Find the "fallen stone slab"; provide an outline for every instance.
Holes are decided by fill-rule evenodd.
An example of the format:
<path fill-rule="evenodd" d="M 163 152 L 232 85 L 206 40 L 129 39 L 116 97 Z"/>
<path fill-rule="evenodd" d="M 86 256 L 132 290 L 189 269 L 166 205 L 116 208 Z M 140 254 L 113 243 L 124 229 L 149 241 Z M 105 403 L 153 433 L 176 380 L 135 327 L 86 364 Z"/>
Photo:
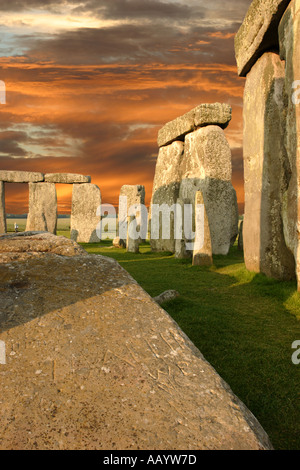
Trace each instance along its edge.
<path fill-rule="evenodd" d="M 90 183 L 91 181 L 91 177 L 78 174 L 64 173 L 55 173 L 51 174 L 47 173 L 49 174 L 45 174 L 45 182 L 61 184 L 65 184 L 86 183 Z"/>
<path fill-rule="evenodd" d="M 22 183 L 39 182 L 43 182 L 44 180 L 44 176 L 42 173 L 32 172 L 16 171 L 12 171 L 0 170 L 0 181 L 2 181 L 8 183 Z"/>
<path fill-rule="evenodd" d="M 166 124 L 158 133 L 158 146 L 161 147 L 168 145 L 177 140 L 184 140 L 185 135 L 195 130 L 196 128 L 211 125 L 218 125 L 223 128 L 227 128 L 232 116 L 232 108 L 227 104 L 216 103 L 212 104 L 201 104 L 184 115 Z"/>
<path fill-rule="evenodd" d="M 0 339 L 6 346 L 6 364 L 0 364 L 1 398 L 0 429 L 0 449 L 134 450 L 269 449 L 273 449 L 267 435 L 253 415 L 235 395 L 173 320 L 151 298 L 116 261 L 97 255 L 61 256 L 47 252 L 41 257 L 0 264 Z"/>
<path fill-rule="evenodd" d="M 5 187 L 3 182 L 1 180 L 0 183 L 0 234 L 2 233 L 6 233 L 6 221 L 5 202 Z"/>
<path fill-rule="evenodd" d="M 275 50 L 279 50 L 278 29 L 279 24 L 282 17 L 291 0 L 254 0 L 251 4 L 244 20 L 238 32 L 235 37 L 235 52 L 238 69 L 238 74 L 245 77 L 255 63 L 265 51 Z"/>

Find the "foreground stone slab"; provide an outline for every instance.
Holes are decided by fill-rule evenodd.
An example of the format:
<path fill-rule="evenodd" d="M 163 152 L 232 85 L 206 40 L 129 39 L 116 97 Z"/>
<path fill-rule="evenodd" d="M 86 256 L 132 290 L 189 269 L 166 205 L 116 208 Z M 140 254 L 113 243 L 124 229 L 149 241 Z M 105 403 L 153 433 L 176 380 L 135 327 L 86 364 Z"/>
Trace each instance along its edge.
<path fill-rule="evenodd" d="M 209 126 L 204 128 L 199 129 L 193 133 L 188 135 L 185 140 L 185 149 L 182 164 L 182 173 L 183 177 L 180 187 L 180 193 L 179 197 L 183 204 L 191 204 L 193 207 L 193 220 L 195 220 L 195 199 L 197 191 L 201 191 L 203 195 L 206 210 L 209 223 L 212 247 L 213 254 L 228 254 L 230 247 L 234 242 L 238 233 L 238 210 L 236 193 L 231 183 L 232 168 L 231 167 L 231 151 L 223 130 L 217 126 Z M 184 252 L 185 241 L 176 240 L 176 256 L 181 257 L 192 256 L 192 252 L 189 254 Z"/>
<path fill-rule="evenodd" d="M 21 183 L 40 182 L 44 181 L 44 176 L 42 173 L 32 172 L 16 171 L 12 171 L 0 170 L 0 181 L 6 182 L 9 183 Z"/>
<path fill-rule="evenodd" d="M 250 6 L 243 23 L 235 37 L 235 52 L 239 76 L 246 76 L 254 64 L 265 51 L 274 50 L 278 50 L 279 46 L 278 37 L 278 26 L 283 14 L 291 0 L 254 0 Z"/>
<path fill-rule="evenodd" d="M 205 207 L 203 195 L 201 191 L 197 191 L 195 201 L 195 206 L 202 206 L 204 211 L 200 213 L 200 218 L 196 213 L 195 228 L 196 235 L 195 242 L 195 247 L 193 253 L 193 266 L 210 266 L 213 264 L 211 239 L 209 223 Z"/>
<path fill-rule="evenodd" d="M 286 134 L 285 139 L 291 174 L 287 189 L 284 195 L 283 204 L 283 219 L 285 240 L 287 245 L 294 255 L 296 266 L 296 273 L 298 284 L 298 289 L 300 292 L 300 234 L 299 230 L 300 212 L 300 207 L 299 203 L 300 199 L 300 101 L 299 97 L 300 79 L 300 4 L 300 0 L 293 0 L 290 4 L 283 17 L 279 27 L 280 53 L 282 59 L 285 60 L 285 86 L 288 99 L 288 105 L 286 123 Z"/>
<path fill-rule="evenodd" d="M 160 147 L 168 145 L 177 140 L 184 140 L 185 135 L 193 131 L 198 127 L 203 127 L 209 125 L 215 124 L 225 128 L 228 126 L 232 116 L 232 111 L 230 106 L 226 104 L 216 103 L 212 104 L 202 104 L 187 113 L 168 123 L 158 132 L 158 146 Z"/>
<path fill-rule="evenodd" d="M 181 177 L 181 165 L 184 152 L 184 143 L 180 141 L 176 141 L 169 145 L 161 148 L 159 150 L 156 166 L 151 203 L 150 207 L 154 204 L 161 206 L 165 204 L 171 209 L 178 201 Z M 165 251 L 175 253 L 174 224 L 174 211 L 170 212 L 169 218 L 170 222 L 170 236 L 165 239 L 162 229 L 162 223 L 161 216 L 152 217 L 152 207 L 150 216 L 152 229 L 159 235 L 158 239 L 151 238 L 150 242 L 152 251 Z"/>
<path fill-rule="evenodd" d="M 85 255 L 70 257 L 47 253 L 42 257 L 0 264 L 0 340 L 6 344 L 6 364 L 0 364 L 1 398 L 0 429 L 0 449 L 40 449 L 125 450 L 272 449 L 266 434 L 255 418 L 218 375 L 169 315 L 157 305 L 116 261 L 99 256 Z"/>
<path fill-rule="evenodd" d="M 244 164 L 245 186 L 245 212 L 243 230 L 244 257 L 246 266 L 250 271 L 259 272 L 278 279 L 291 279 L 295 277 L 295 264 L 293 255 L 286 245 L 284 237 L 282 214 L 284 194 L 287 190 L 290 177 L 289 164 L 285 146 L 286 130 L 285 131 L 286 108 L 284 78 L 285 74 L 285 66 L 276 53 L 265 53 L 256 63 L 247 77 L 244 95 Z"/>
<path fill-rule="evenodd" d="M 29 210 L 27 220 L 26 231 L 47 231 L 56 234 L 57 218 L 57 197 L 55 185 L 51 183 L 29 183 Z"/>
<path fill-rule="evenodd" d="M 0 234 L 2 233 L 6 233 L 6 221 L 5 202 L 5 187 L 3 182 L 1 180 L 0 183 Z"/>
<path fill-rule="evenodd" d="M 90 183 L 91 181 L 91 177 L 78 174 L 62 173 L 56 173 L 52 174 L 45 174 L 45 182 L 66 184 L 83 183 Z"/>
<path fill-rule="evenodd" d="M 99 242 L 99 238 L 97 234 L 97 228 L 100 222 L 101 193 L 99 187 L 93 184 L 74 184 L 73 188 L 72 197 L 71 226 L 71 239 L 77 242 L 88 243 L 95 243 Z"/>

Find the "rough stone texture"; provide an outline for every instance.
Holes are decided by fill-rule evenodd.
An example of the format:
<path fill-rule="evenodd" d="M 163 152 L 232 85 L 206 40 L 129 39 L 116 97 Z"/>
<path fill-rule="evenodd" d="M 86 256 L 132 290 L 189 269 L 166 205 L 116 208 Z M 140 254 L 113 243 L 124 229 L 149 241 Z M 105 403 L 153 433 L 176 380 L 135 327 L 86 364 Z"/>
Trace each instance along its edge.
<path fill-rule="evenodd" d="M 45 182 L 56 183 L 66 184 L 83 183 L 90 183 L 91 181 L 91 177 L 78 174 L 62 173 L 55 173 L 53 174 L 45 174 Z"/>
<path fill-rule="evenodd" d="M 6 221 L 5 202 L 5 187 L 3 182 L 1 180 L 0 183 L 0 234 L 2 233 L 6 233 Z"/>
<path fill-rule="evenodd" d="M 226 104 L 216 103 L 212 104 L 201 104 L 187 113 L 166 124 L 158 133 L 158 146 L 160 147 L 168 145 L 177 140 L 184 140 L 185 135 L 193 131 L 198 127 L 203 127 L 209 125 L 215 124 L 225 128 L 228 126 L 232 116 L 232 111 L 230 106 Z"/>
<path fill-rule="evenodd" d="M 29 209 L 26 227 L 26 231 L 47 231 L 56 234 L 57 218 L 57 198 L 55 185 L 51 183 L 29 183 Z"/>
<path fill-rule="evenodd" d="M 99 242 L 99 238 L 97 234 L 97 228 L 100 222 L 100 215 L 97 215 L 97 211 L 101 205 L 101 193 L 99 187 L 93 184 L 87 183 L 73 185 L 71 219 L 71 239 L 77 242 L 86 243 L 94 243 Z"/>
<path fill-rule="evenodd" d="M 43 257 L 46 253 L 64 256 L 86 255 L 87 253 L 76 243 L 62 236 L 57 237 L 47 232 L 37 232 L 29 231 L 15 234 L 8 234 L 0 236 L 0 263 L 9 263 L 13 261 L 24 261 L 30 258 L 38 258 Z"/>
<path fill-rule="evenodd" d="M 0 170 L 0 181 L 3 181 L 9 183 L 21 183 L 40 182 L 44 181 L 44 176 L 42 173 L 32 172 L 16 171 L 12 171 Z"/>
<path fill-rule="evenodd" d="M 167 290 L 158 296 L 154 297 L 153 300 L 160 305 L 161 305 L 166 302 L 173 300 L 180 296 L 180 294 L 175 290 Z"/>
<path fill-rule="evenodd" d="M 122 185 L 120 192 L 120 197 L 127 197 L 127 237 L 126 241 L 122 239 L 122 242 L 126 243 L 126 248 L 128 252 L 135 253 L 139 253 L 139 246 L 142 241 L 140 237 L 136 240 L 130 237 L 129 232 L 130 223 L 135 221 L 135 217 L 129 216 L 129 211 L 132 206 L 141 205 L 145 205 L 145 187 L 141 185 Z M 125 222 L 119 219 L 119 223 Z"/>
<path fill-rule="evenodd" d="M 300 245 L 299 241 L 300 201 L 300 105 L 293 101 L 293 95 L 296 90 L 293 85 L 295 81 L 300 80 L 300 10 L 300 0 L 293 0 L 290 4 L 283 17 L 279 27 L 280 52 L 281 58 L 285 60 L 285 86 L 288 97 L 288 104 L 286 126 L 286 147 L 290 166 L 291 176 L 288 187 L 283 199 L 283 217 L 285 241 L 290 250 L 293 252 L 296 264 L 296 272 L 298 283 L 298 290 L 300 290 Z M 299 93 L 295 98 L 299 98 Z M 299 90 L 299 84 L 296 88 Z"/>
<path fill-rule="evenodd" d="M 261 272 L 271 277 L 282 279 L 292 279 L 295 275 L 295 263 L 291 252 L 286 245 L 283 232 L 282 212 L 283 196 L 287 189 L 290 176 L 290 170 L 284 142 L 285 130 L 286 108 L 284 85 L 284 64 L 276 53 L 265 53 L 253 67 L 247 77 L 244 95 L 244 152 L 245 208 L 243 236 L 245 264 L 250 271 Z"/>
<path fill-rule="evenodd" d="M 0 364 L 1 397 L 0 430 L 0 449 L 55 449 L 184 450 L 217 449 L 272 449 L 268 437 L 255 418 L 205 360 L 201 354 L 175 323 L 114 260 L 94 255 L 67 257 L 47 253 L 42 257 L 0 264 L 0 340 L 6 344 L 6 364 Z"/>
<path fill-rule="evenodd" d="M 203 195 L 201 191 L 197 191 L 195 199 L 195 206 L 200 205 L 204 206 L 203 217 L 199 217 L 198 221 L 196 215 L 195 228 L 196 235 L 195 242 L 195 247 L 193 253 L 193 266 L 210 266 L 213 264 L 211 239 L 209 223 L 206 210 L 205 208 Z M 197 243 L 203 245 L 197 248 Z"/>
<path fill-rule="evenodd" d="M 250 6 L 243 23 L 235 37 L 235 51 L 238 68 L 238 72 L 240 76 L 246 76 L 254 64 L 265 51 L 274 50 L 278 50 L 279 46 L 278 41 L 278 26 L 282 16 L 291 0 L 254 0 Z"/>
<path fill-rule="evenodd" d="M 196 191 L 202 191 L 206 210 L 209 222 L 213 254 L 228 254 L 230 247 L 234 242 L 238 233 L 238 210 L 236 193 L 231 183 L 231 153 L 229 145 L 222 129 L 217 126 L 210 126 L 200 129 L 186 136 L 184 156 L 182 163 L 182 179 L 179 198 L 185 204 L 190 204 L 195 205 Z M 188 253 L 184 253 L 184 242 L 176 241 L 176 256 L 181 257 L 188 256 Z"/>
<path fill-rule="evenodd" d="M 175 205 L 178 200 L 181 177 L 181 166 L 184 150 L 184 143 L 179 141 L 175 141 L 171 145 L 160 148 L 156 165 L 151 204 L 156 204 L 160 205 L 165 204 L 171 207 Z M 150 241 L 151 247 L 153 251 L 165 251 L 175 253 L 174 224 L 174 212 L 170 212 L 170 239 L 163 239 L 161 220 L 152 220 L 152 212 L 150 210 L 151 228 L 159 230 L 159 239 L 157 240 L 151 238 Z"/>

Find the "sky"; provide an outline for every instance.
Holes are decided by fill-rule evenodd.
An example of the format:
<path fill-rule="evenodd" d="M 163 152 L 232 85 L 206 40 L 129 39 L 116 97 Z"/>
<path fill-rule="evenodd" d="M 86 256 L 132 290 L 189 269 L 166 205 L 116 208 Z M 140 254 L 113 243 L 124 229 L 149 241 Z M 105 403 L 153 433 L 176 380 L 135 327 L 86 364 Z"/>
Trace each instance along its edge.
<path fill-rule="evenodd" d="M 238 77 L 234 54 L 234 37 L 252 0 L 133 0 L 0 0 L 0 80 L 6 84 L 6 104 L 0 104 L 0 169 L 47 172 L 68 172 L 91 175 L 92 181 L 100 187 L 104 203 L 117 205 L 120 188 L 124 184 L 143 184 L 146 189 L 146 203 L 150 202 L 157 155 L 157 132 L 166 123 L 202 103 L 225 102 L 233 107 L 233 119 L 225 132 L 232 150 L 233 184 L 237 192 L 240 213 L 243 213 L 242 106 L 244 79 Z M 6 184 L 6 212 L 18 214 L 25 213 L 28 207 L 28 185 Z M 70 213 L 72 186 L 57 185 L 59 213 Z"/>

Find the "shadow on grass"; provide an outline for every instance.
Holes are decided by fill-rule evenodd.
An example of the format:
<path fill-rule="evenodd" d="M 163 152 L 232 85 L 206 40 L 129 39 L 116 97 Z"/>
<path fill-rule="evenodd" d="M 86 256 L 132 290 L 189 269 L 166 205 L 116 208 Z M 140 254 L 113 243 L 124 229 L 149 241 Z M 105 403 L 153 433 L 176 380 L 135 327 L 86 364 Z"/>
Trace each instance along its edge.
<path fill-rule="evenodd" d="M 234 247 L 228 256 L 215 256 L 213 267 L 191 267 L 191 260 L 177 260 L 169 253 L 151 253 L 147 244 L 142 245 L 140 254 L 129 254 L 124 250 L 108 249 L 109 242 L 84 247 L 91 253 L 97 253 L 115 258 L 140 284 L 151 296 L 155 296 L 168 289 L 175 289 L 180 293 L 180 297 L 163 305 L 164 309 L 169 313 L 233 390 L 255 415 L 269 434 L 275 448 L 280 449 L 300 449 L 299 429 L 300 417 L 299 397 L 300 381 L 300 366 L 292 365 L 292 343 L 300 338 L 300 297 L 296 292 L 296 282 L 282 282 L 270 279 L 260 274 L 249 273 L 244 266 L 242 253 Z"/>

